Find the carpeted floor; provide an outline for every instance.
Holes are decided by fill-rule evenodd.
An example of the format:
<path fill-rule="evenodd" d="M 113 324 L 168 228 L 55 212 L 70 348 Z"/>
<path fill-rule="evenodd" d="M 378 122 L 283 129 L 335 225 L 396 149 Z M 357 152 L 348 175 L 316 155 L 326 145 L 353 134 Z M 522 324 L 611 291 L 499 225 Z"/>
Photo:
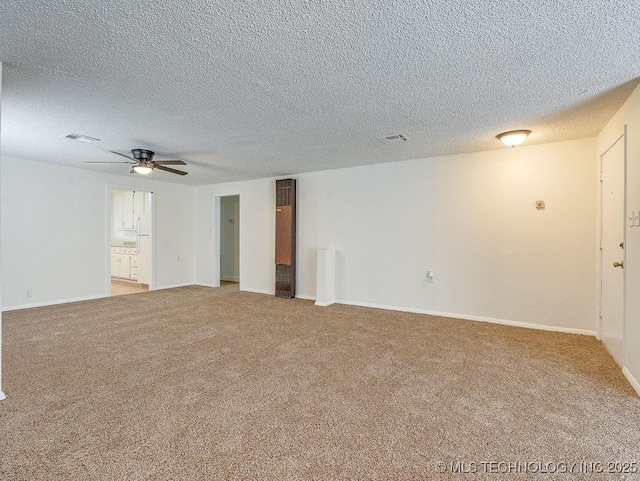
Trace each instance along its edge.
<path fill-rule="evenodd" d="M 9 398 L 0 404 L 0 478 L 4 480 L 395 480 L 454 479 L 638 479 L 638 475 L 609 473 L 626 467 L 609 463 L 640 463 L 640 401 L 602 346 L 593 338 L 341 305 L 317 308 L 311 301 L 283 299 L 237 291 L 234 284 L 218 289 L 191 287 L 4 313 L 4 389 Z M 581 476 L 580 471 L 603 471 L 593 476 Z"/>

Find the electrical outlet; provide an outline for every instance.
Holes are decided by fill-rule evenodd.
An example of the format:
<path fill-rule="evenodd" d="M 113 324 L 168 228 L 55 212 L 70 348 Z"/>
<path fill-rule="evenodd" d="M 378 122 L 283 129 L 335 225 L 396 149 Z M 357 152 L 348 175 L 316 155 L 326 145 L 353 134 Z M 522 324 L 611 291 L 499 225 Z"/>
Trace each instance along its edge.
<path fill-rule="evenodd" d="M 175 256 L 177 257 L 177 261 L 180 261 L 180 255 Z"/>
<path fill-rule="evenodd" d="M 428 270 L 427 272 L 426 270 L 426 277 L 427 281 L 431 283 L 435 282 L 435 272 L 433 271 Z"/>
<path fill-rule="evenodd" d="M 25 299 L 26 298 L 31 298 L 32 296 L 32 289 L 26 289 L 24 292 Z"/>

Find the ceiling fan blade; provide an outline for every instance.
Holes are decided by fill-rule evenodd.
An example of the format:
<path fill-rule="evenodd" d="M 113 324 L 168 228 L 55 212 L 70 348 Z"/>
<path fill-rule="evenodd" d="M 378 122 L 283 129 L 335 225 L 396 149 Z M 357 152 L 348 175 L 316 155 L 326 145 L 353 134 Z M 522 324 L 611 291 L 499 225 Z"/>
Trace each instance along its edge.
<path fill-rule="evenodd" d="M 154 160 L 155 165 L 156 164 L 167 165 L 187 165 L 184 161 L 180 160 Z"/>
<path fill-rule="evenodd" d="M 129 156 L 118 152 L 112 151 L 109 152 L 126 158 L 132 161 L 137 163 L 137 160 L 132 157 Z"/>
<path fill-rule="evenodd" d="M 84 161 L 84 163 L 91 164 L 130 164 L 133 162 L 115 161 Z"/>
<path fill-rule="evenodd" d="M 187 175 L 187 172 L 185 172 L 178 170 L 162 166 L 155 163 L 156 164 L 152 167 L 155 169 L 161 170 L 180 175 Z"/>

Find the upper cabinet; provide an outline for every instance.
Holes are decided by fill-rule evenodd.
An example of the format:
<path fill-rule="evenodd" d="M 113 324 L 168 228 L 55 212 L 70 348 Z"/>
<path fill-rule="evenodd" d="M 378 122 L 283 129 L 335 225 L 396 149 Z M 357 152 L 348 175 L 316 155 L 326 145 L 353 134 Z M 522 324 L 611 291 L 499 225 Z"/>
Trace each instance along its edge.
<path fill-rule="evenodd" d="M 146 199 L 147 193 L 143 192 L 135 191 L 137 192 L 133 192 L 133 221 L 134 227 L 138 228 L 138 220 L 146 211 Z"/>
<path fill-rule="evenodd" d="M 138 228 L 138 219 L 148 212 L 150 212 L 150 193 L 147 192 L 132 191 L 120 192 L 112 194 L 112 207 L 113 229 L 134 229 Z"/>
<path fill-rule="evenodd" d="M 115 194 L 112 196 L 113 202 L 113 214 L 112 212 L 113 220 L 113 226 L 116 230 L 124 227 L 124 199 L 123 194 Z"/>
<path fill-rule="evenodd" d="M 126 192 L 120 195 L 123 195 L 123 228 L 133 228 L 135 227 L 134 223 L 133 210 L 134 201 L 133 197 L 134 193 L 132 192 Z"/>
<path fill-rule="evenodd" d="M 134 214 L 134 192 L 121 192 L 113 195 L 113 227 L 116 229 L 132 229 L 135 227 Z"/>
<path fill-rule="evenodd" d="M 146 192 L 133 191 L 121 192 L 112 194 L 112 207 L 113 229 L 133 229 L 138 228 L 138 219 L 148 212 L 150 212 L 150 193 Z"/>

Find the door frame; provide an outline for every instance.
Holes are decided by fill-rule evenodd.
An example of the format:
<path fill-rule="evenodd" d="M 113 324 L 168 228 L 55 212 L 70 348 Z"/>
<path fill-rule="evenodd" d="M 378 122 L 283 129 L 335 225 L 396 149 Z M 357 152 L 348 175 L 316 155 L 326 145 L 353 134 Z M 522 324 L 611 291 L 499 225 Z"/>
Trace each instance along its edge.
<path fill-rule="evenodd" d="M 622 134 L 617 137 L 599 156 L 598 193 L 599 200 L 598 205 L 598 227 L 599 231 L 598 240 L 598 306 L 596 332 L 596 338 L 602 342 L 602 311 L 603 271 L 603 251 L 602 247 L 603 227 L 603 197 L 602 193 L 603 185 L 603 158 L 619 141 L 623 141 L 623 206 L 622 210 L 623 222 L 623 241 L 625 248 L 622 249 L 623 264 L 627 264 L 626 258 L 627 234 L 627 221 L 626 217 L 627 209 L 627 125 L 624 125 Z M 626 359 L 627 344 L 626 341 L 626 280 L 626 269 L 623 268 L 622 303 L 623 303 L 622 310 L 622 366 Z"/>
<path fill-rule="evenodd" d="M 240 226 L 239 211 L 240 196 L 236 194 L 237 195 L 221 196 L 220 199 L 220 214 L 218 218 L 218 226 L 220 242 L 219 244 L 220 252 L 219 268 L 220 272 L 220 281 L 227 280 L 230 279 L 222 279 L 222 249 L 223 245 L 222 238 L 224 220 L 221 215 L 222 211 L 222 205 L 226 199 L 237 198 L 238 210 L 238 217 L 236 220 L 236 224 L 238 232 L 238 236 L 234 236 L 235 244 L 234 249 L 237 253 L 238 261 L 238 271 L 237 276 L 233 282 L 239 282 L 240 278 L 239 265 L 240 254 L 239 249 L 240 242 L 239 235 Z"/>
<path fill-rule="evenodd" d="M 242 244 L 242 224 L 243 220 L 242 209 L 242 195 L 238 192 L 221 195 L 213 195 L 212 224 L 213 235 L 212 238 L 212 257 L 211 261 L 212 275 L 212 287 L 220 287 L 220 277 L 221 264 L 220 260 L 221 248 L 221 231 L 220 227 L 221 215 L 221 198 L 236 196 L 238 197 L 239 220 L 238 229 L 238 244 L 239 266 L 239 290 L 242 290 L 242 286 L 243 278 L 242 274 L 243 270 L 243 259 L 241 246 Z"/>
<path fill-rule="evenodd" d="M 105 281 L 105 287 L 106 297 L 111 297 L 111 271 L 110 258 L 111 254 L 110 250 L 111 246 L 111 193 L 112 189 L 139 192 L 151 193 L 151 252 L 150 280 L 149 287 L 149 291 L 155 290 L 156 282 L 156 244 L 155 240 L 156 234 L 156 206 L 154 190 L 152 188 L 138 187 L 134 188 L 130 185 L 110 183 L 107 182 L 105 192 L 106 200 L 105 245 L 104 249 L 105 255 L 105 270 L 106 274 Z"/>

